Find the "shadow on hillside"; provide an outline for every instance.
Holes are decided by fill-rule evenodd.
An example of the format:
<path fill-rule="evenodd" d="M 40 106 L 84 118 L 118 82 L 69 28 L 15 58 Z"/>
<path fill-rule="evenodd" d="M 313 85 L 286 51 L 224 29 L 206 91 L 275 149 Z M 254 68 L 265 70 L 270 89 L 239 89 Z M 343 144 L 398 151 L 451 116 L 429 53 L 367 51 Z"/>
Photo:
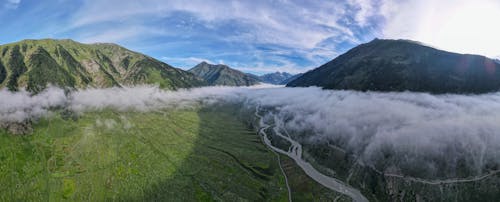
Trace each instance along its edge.
<path fill-rule="evenodd" d="M 280 199 L 286 196 L 287 192 L 274 154 L 267 150 L 251 126 L 238 118 L 239 110 L 238 106 L 230 106 L 226 105 L 200 109 L 198 113 L 200 122 L 198 137 L 191 154 L 179 165 L 175 174 L 169 178 L 145 188 L 144 194 L 141 198 L 127 199 L 123 200 L 140 201 L 211 201 L 215 200 L 234 201 L 243 199 L 255 201 L 264 201 Z"/>

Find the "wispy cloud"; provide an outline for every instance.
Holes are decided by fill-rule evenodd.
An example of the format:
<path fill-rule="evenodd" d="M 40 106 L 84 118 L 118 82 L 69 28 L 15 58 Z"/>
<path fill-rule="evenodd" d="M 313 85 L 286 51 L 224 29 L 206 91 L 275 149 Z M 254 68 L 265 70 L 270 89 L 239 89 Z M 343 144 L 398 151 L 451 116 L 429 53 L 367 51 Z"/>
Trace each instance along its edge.
<path fill-rule="evenodd" d="M 28 7 L 23 7 L 22 16 L 14 23 L 7 20 L 19 15 L 13 12 L 0 14 L 0 21 L 7 22 L 6 26 L 19 29 L 1 30 L 3 34 L 22 29 L 19 34 L 8 37 L 18 40 L 23 36 L 31 38 L 72 38 L 86 43 L 99 42 L 114 42 L 163 60 L 175 66 L 186 67 L 193 65 L 193 58 L 204 58 L 216 63 L 223 62 L 232 66 L 252 69 L 263 73 L 280 68 L 284 71 L 290 70 L 294 72 L 304 71 L 330 60 L 347 49 L 372 38 L 371 34 L 365 34 L 363 29 L 369 24 L 374 7 L 363 5 L 364 1 L 343 0 L 334 2 L 324 1 L 310 1 L 306 2 L 298 0 L 282 1 L 259 0 L 255 1 L 203 0 L 184 1 L 178 0 L 146 0 L 142 1 L 122 0 L 110 0 L 106 1 L 94 0 L 76 0 L 71 2 L 55 0 L 43 3 L 31 2 Z M 51 18 L 42 21 L 40 17 L 45 15 L 50 10 Z M 271 70 L 260 71 L 267 67 Z M 19 24 L 27 25 L 19 28 Z"/>
<path fill-rule="evenodd" d="M 284 71 L 308 70 L 313 67 L 317 67 L 353 47 L 377 37 L 388 38 L 404 38 L 422 41 L 447 50 L 497 56 L 500 52 L 500 29 L 496 21 L 500 16 L 500 2 L 493 0 L 479 0 L 474 2 L 465 0 L 445 0 L 441 1 L 425 0 L 350 0 L 326 1 L 279 0 L 275 1 L 261 0 L 243 0 L 239 1 L 221 0 L 145 0 L 141 1 L 125 0 L 76 0 L 72 1 L 50 0 L 42 2 L 31 2 L 15 0 L 4 0 L 0 16 L 2 37 L 0 42 L 9 42 L 26 38 L 71 38 L 85 42 L 115 42 L 165 61 L 179 67 L 191 67 L 194 63 L 193 58 L 203 58 L 217 63 L 222 62 L 232 66 L 264 73 L 280 68 Z M 462 29 L 458 31 L 449 33 L 454 29 Z M 463 29 L 464 24 L 471 28 Z"/>
<path fill-rule="evenodd" d="M 244 29 L 241 33 L 228 38 L 234 40 L 251 40 L 263 43 L 269 43 L 302 48 L 313 48 L 319 43 L 328 38 L 346 34 L 351 41 L 357 41 L 352 30 L 348 27 L 337 22 L 342 18 L 345 5 L 341 3 L 310 3 L 306 6 L 300 2 L 290 1 L 217 1 L 213 0 L 203 1 L 169 1 L 149 0 L 140 2 L 132 1 L 91 1 L 86 2 L 75 16 L 72 27 L 81 27 L 100 23 L 117 22 L 139 18 L 160 18 L 168 16 L 175 12 L 187 12 L 197 17 L 197 19 L 209 24 L 215 28 L 227 22 L 240 23 Z"/>
<path fill-rule="evenodd" d="M 108 27 L 112 32 L 105 31 L 83 39 L 87 42 L 98 41 L 118 41 L 136 37 L 149 39 L 162 36 L 115 25 L 124 22 L 132 26 L 145 26 L 144 20 L 151 22 L 170 22 L 160 23 L 162 27 L 177 35 L 173 40 L 191 40 L 193 44 L 190 49 L 207 48 L 213 54 L 220 52 L 234 51 L 233 46 L 238 46 L 240 52 L 256 52 L 251 55 L 263 55 L 256 47 L 265 47 L 274 46 L 275 51 L 290 50 L 288 57 L 302 60 L 298 64 L 291 59 L 287 62 L 295 63 L 293 69 L 290 65 L 282 66 L 283 70 L 288 69 L 295 72 L 302 67 L 316 66 L 331 59 L 344 49 L 347 44 L 355 45 L 370 39 L 358 34 L 359 30 L 367 24 L 367 20 L 373 12 L 371 6 L 367 6 L 360 1 L 320 2 L 282 1 L 235 1 L 213 0 L 204 1 L 196 0 L 187 2 L 174 0 L 167 1 L 153 0 L 147 0 L 139 3 L 135 1 L 121 1 L 113 0 L 104 2 L 93 0 L 85 2 L 73 16 L 70 24 L 70 29 L 82 29 L 102 25 L 112 25 Z M 257 63 L 266 63 L 262 66 L 276 66 L 275 58 L 284 55 L 266 55 L 250 61 L 249 67 Z M 183 66 L 192 65 L 192 60 L 184 60 L 192 56 L 183 56 L 178 59 L 173 55 L 167 55 L 173 63 L 186 62 Z M 238 59 L 220 58 L 212 58 L 212 61 L 224 60 L 228 63 L 244 62 Z M 144 28 L 158 29 L 158 23 L 150 23 Z M 348 11 L 360 14 L 352 20 L 348 20 L 353 13 L 345 13 Z M 209 40 L 211 45 L 199 44 L 197 48 L 195 43 L 204 43 Z M 262 69 L 254 66 L 254 70 Z"/>
<path fill-rule="evenodd" d="M 135 39 L 143 35 L 152 36 L 165 36 L 169 34 L 168 31 L 156 28 L 137 25 L 138 26 L 121 26 L 106 28 L 99 29 L 83 33 L 83 34 L 76 36 L 78 40 L 85 43 L 106 42 L 123 42 L 131 39 Z"/>
<path fill-rule="evenodd" d="M 371 0 L 349 0 L 348 2 L 350 6 L 352 6 L 356 11 L 354 16 L 355 22 L 361 26 L 366 26 L 370 18 L 374 15 L 375 15 L 376 9 L 374 5 L 377 2 L 375 2 Z"/>
<path fill-rule="evenodd" d="M 430 44 L 438 48 L 454 52 L 478 54 L 494 57 L 500 53 L 500 36 L 500 26 L 497 26 L 500 15 L 500 1 L 494 0 L 479 0 L 475 1 L 461 0 L 444 0 L 440 1 L 428 0 L 383 0 L 378 13 L 385 18 L 385 22 L 381 29 L 382 35 L 387 38 L 405 38 L 419 41 Z"/>
<path fill-rule="evenodd" d="M 6 0 L 6 2 L 4 4 L 4 8 L 10 9 L 14 9 L 18 8 L 19 4 L 20 6 L 21 0 Z"/>

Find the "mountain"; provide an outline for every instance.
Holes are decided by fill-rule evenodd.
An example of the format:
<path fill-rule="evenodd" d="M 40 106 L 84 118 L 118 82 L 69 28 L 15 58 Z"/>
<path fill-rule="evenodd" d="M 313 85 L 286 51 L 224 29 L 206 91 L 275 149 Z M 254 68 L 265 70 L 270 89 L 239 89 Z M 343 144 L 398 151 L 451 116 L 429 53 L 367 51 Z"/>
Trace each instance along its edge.
<path fill-rule="evenodd" d="M 500 64 L 500 59 L 494 59 L 495 62 L 499 64 Z"/>
<path fill-rule="evenodd" d="M 271 73 L 260 76 L 254 75 L 255 74 L 245 73 L 252 78 L 261 82 L 277 85 L 285 85 L 289 82 L 301 76 L 303 74 L 297 74 L 293 75 L 289 73 L 285 72 L 274 72 L 276 73 Z"/>
<path fill-rule="evenodd" d="M 298 73 L 300 74 L 296 74 L 284 80 L 279 84 L 281 85 L 285 85 L 291 82 L 292 81 L 293 81 L 298 78 L 302 76 L 304 74 L 302 73 Z"/>
<path fill-rule="evenodd" d="M 329 89 L 345 89 L 367 91 L 410 91 L 440 93 L 483 93 L 496 91 L 500 89 L 500 65 L 492 60 L 483 56 L 475 55 L 451 53 L 426 46 L 420 43 L 406 40 L 384 40 L 376 39 L 368 43 L 357 46 L 346 53 L 290 82 L 287 86 L 293 87 L 304 86 L 318 86 Z"/>
<path fill-rule="evenodd" d="M 45 39 L 43 40 L 25 40 L 15 43 L 0 46 L 0 88 L 6 87 L 10 90 L 17 90 L 24 87 L 31 92 L 38 92 L 42 90 L 49 84 L 70 88 L 105 87 L 144 84 L 157 84 L 162 88 L 172 89 L 201 86 L 204 82 L 191 73 L 181 70 L 142 54 L 131 51 L 117 45 L 108 43 L 90 44 L 84 44 L 69 40 L 59 40 Z"/>
<path fill-rule="evenodd" d="M 188 71 L 205 80 L 209 85 L 214 85 L 237 86 L 249 86 L 258 84 L 260 82 L 256 79 L 249 75 L 221 64 L 216 65 L 205 63 L 207 62 L 202 62 Z"/>
<path fill-rule="evenodd" d="M 292 77 L 293 75 L 286 72 L 274 72 L 276 73 L 271 73 L 260 76 L 259 79 L 263 82 L 278 85 L 282 85 L 284 81 Z"/>
<path fill-rule="evenodd" d="M 246 75 L 256 80 L 261 81 L 259 76 L 251 73 L 245 73 Z"/>

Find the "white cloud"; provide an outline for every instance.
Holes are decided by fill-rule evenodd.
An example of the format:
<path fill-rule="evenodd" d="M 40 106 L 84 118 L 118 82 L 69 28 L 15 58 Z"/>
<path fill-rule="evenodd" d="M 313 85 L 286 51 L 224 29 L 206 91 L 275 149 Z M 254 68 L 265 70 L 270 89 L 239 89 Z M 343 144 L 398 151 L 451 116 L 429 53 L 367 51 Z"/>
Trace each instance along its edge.
<path fill-rule="evenodd" d="M 254 109 L 257 104 L 268 110 L 267 117 L 276 115 L 276 121 L 287 129 L 295 140 L 312 144 L 333 144 L 358 157 L 360 162 L 383 171 L 391 167 L 398 167 L 403 175 L 419 175 L 415 177 L 449 178 L 464 177 L 456 170 L 468 170 L 470 175 L 488 172 L 487 165 L 496 166 L 500 165 L 500 125 L 498 121 L 500 117 L 500 93 L 477 95 L 432 95 L 424 93 L 384 93 L 324 90 L 315 87 L 307 88 L 271 88 L 264 86 L 239 88 L 231 87 L 208 87 L 186 90 L 166 91 L 150 86 L 140 86 L 131 88 L 89 89 L 73 92 L 67 95 L 61 89 L 51 88 L 35 96 L 31 96 L 23 91 L 15 93 L 0 90 L 0 121 L 21 121 L 25 119 L 49 115 L 50 110 L 57 107 L 65 107 L 83 113 L 89 110 L 98 110 L 109 108 L 120 111 L 138 110 L 143 111 L 150 111 L 167 107 L 191 107 L 200 103 L 209 104 L 221 102 L 244 103 L 245 109 Z"/>
<path fill-rule="evenodd" d="M 126 40 L 132 38 L 136 37 L 142 33 L 141 31 L 133 28 L 125 28 L 123 29 L 119 29 L 107 30 L 100 32 L 96 33 L 93 35 L 85 36 L 81 36 L 81 37 L 80 41 L 84 43 L 94 43 L 105 42 L 114 43 Z M 89 34 L 84 34 L 87 35 Z"/>
<path fill-rule="evenodd" d="M 424 93 L 384 93 L 322 90 L 318 88 L 284 88 L 258 90 L 246 92 L 246 97 L 266 109 L 276 109 L 269 112 L 268 116 L 276 115 L 279 122 L 289 131 L 293 138 L 311 144 L 333 144 L 358 157 L 358 160 L 366 165 L 373 166 L 382 171 L 394 167 L 401 169 L 398 174 L 409 175 L 416 177 L 446 178 L 469 177 L 456 172 L 467 170 L 467 175 L 477 175 L 488 172 L 487 165 L 500 165 L 500 140 L 498 120 L 500 116 L 497 112 L 500 108 L 500 94 L 472 95 L 432 95 Z"/>
<path fill-rule="evenodd" d="M 5 121 L 19 121 L 19 122 L 31 117 L 38 117 L 44 115 L 48 113 L 48 109 L 54 106 L 61 106 L 65 105 L 66 101 L 66 97 L 63 90 L 55 88 L 50 88 L 46 91 L 35 96 L 30 96 L 30 93 L 25 91 L 15 92 L 11 92 L 4 88 L 0 90 L 0 97 L 3 99 L 0 99 L 0 122 Z"/>
<path fill-rule="evenodd" d="M 229 64 L 228 65 L 234 68 L 244 72 L 249 72 L 258 74 L 265 73 L 283 72 L 287 72 L 292 74 L 303 73 L 320 65 L 314 64 L 315 58 L 310 58 L 312 65 L 305 66 L 296 64 L 285 57 L 275 55 L 299 54 L 304 56 L 309 59 L 308 57 L 311 56 L 312 57 L 314 51 L 309 52 L 305 51 L 290 53 L 289 51 L 279 50 L 275 50 L 271 51 L 255 51 L 253 55 L 255 59 L 252 63 L 243 64 L 238 62 Z"/>
<path fill-rule="evenodd" d="M 222 37 L 212 36 L 229 44 L 247 44 L 251 47 L 256 44 L 265 45 L 270 44 L 293 50 L 314 65 L 318 66 L 339 54 L 336 45 L 345 42 L 359 44 L 373 36 L 385 38 L 400 38 L 416 40 L 446 50 L 463 53 L 473 53 L 496 57 L 500 52 L 500 31 L 500 27 L 496 25 L 500 15 L 500 2 L 493 0 L 480 0 L 476 1 L 456 0 L 435 1 L 431 0 L 348 0 L 340 2 L 318 1 L 301 2 L 295 1 L 251 1 L 201 0 L 188 1 L 172 0 L 120 1 L 116 0 L 106 1 L 89 0 L 85 2 L 73 18 L 72 29 L 112 22 L 113 25 L 103 30 L 99 30 L 91 35 L 83 37 L 84 41 L 104 41 L 119 42 L 137 38 L 152 38 L 152 36 L 165 36 L 190 34 L 177 32 L 178 27 L 167 27 L 159 32 L 155 31 L 156 27 L 145 23 L 167 17 L 172 17 L 175 12 L 184 12 L 194 16 L 196 20 L 208 29 L 221 29 L 224 25 L 238 23 L 241 31 Z M 264 54 L 259 61 L 266 61 L 268 56 Z M 364 36 L 358 36 L 359 29 L 363 29 Z M 125 21 L 128 26 L 120 26 Z"/>
<path fill-rule="evenodd" d="M 366 26 L 367 24 L 368 19 L 372 17 L 375 13 L 375 9 L 373 5 L 375 3 L 371 0 L 350 0 L 348 1 L 350 5 L 356 7 L 358 11 L 359 12 L 355 13 L 355 19 L 358 24 L 362 26 Z"/>
<path fill-rule="evenodd" d="M 289 47 L 312 48 L 325 39 L 342 35 L 347 35 L 351 41 L 356 41 L 350 28 L 341 25 L 337 22 L 343 15 L 344 3 L 314 3 L 302 4 L 292 1 L 218 1 L 214 0 L 204 1 L 197 0 L 188 2 L 172 0 L 168 1 L 152 0 L 138 2 L 134 1 L 86 1 L 80 10 L 76 13 L 72 27 L 80 27 L 92 24 L 134 19 L 133 23 L 142 23 L 139 19 L 147 20 L 167 16 L 176 11 L 189 12 L 207 23 L 219 23 L 224 21 L 235 20 L 250 27 L 251 32 L 232 37 L 233 40 L 246 40 L 250 39 L 256 42 L 284 45 Z"/>
<path fill-rule="evenodd" d="M 71 19 L 71 25 L 67 30 L 83 30 L 94 27 L 107 27 L 103 30 L 94 29 L 80 37 L 85 42 L 102 42 L 106 41 L 124 43 L 138 38 L 143 39 L 150 39 L 156 36 L 189 36 L 193 35 L 207 40 L 222 41 L 220 47 L 209 47 L 214 49 L 214 53 L 207 53 L 207 55 L 217 54 L 217 51 L 225 51 L 224 46 L 228 44 L 241 44 L 243 51 L 251 50 L 257 52 L 255 46 L 277 46 L 281 49 L 294 50 L 287 56 L 304 58 L 306 66 L 318 66 L 338 55 L 336 45 L 344 42 L 357 44 L 362 42 L 355 33 L 357 27 L 366 25 L 374 9 L 372 5 L 365 5 L 365 0 L 319 1 L 268 1 L 264 0 L 252 1 L 202 0 L 187 1 L 175 0 L 146 0 L 141 2 L 126 0 L 112 0 L 106 1 L 90 0 L 84 2 Z M 167 33 L 151 33 L 149 29 L 158 29 L 156 22 L 164 18 L 173 19 L 179 16 L 179 12 L 191 15 L 198 25 L 210 31 L 206 34 L 191 30 L 179 29 L 175 23 L 161 24 Z M 282 71 L 301 72 L 305 69 L 297 70 L 299 65 L 295 64 L 284 66 Z M 356 15 L 357 23 L 346 23 L 345 21 L 349 15 Z M 268 58 L 277 55 L 261 55 L 259 60 L 250 63 L 265 61 L 269 64 Z M 224 59 L 229 63 L 234 63 L 237 59 L 232 61 L 225 58 L 217 58 L 209 56 L 202 56 L 217 60 Z M 217 32 L 229 29 L 223 36 Z M 179 66 L 189 66 L 190 62 Z M 357 9 L 346 10 L 352 7 Z M 252 55 L 261 53 L 248 53 Z M 232 25 L 236 25 L 233 31 Z"/>
<path fill-rule="evenodd" d="M 85 43 L 109 42 L 116 43 L 121 42 L 125 42 L 129 40 L 137 38 L 139 36 L 147 35 L 151 37 L 152 36 L 167 36 L 171 34 L 171 32 L 162 29 L 137 25 L 138 26 L 118 26 L 101 29 L 96 29 L 82 34 L 76 37 L 78 40 Z"/>
<path fill-rule="evenodd" d="M 478 54 L 494 57 L 500 53 L 500 27 L 497 22 L 500 17 L 500 1 L 494 0 L 479 0 L 475 1 L 461 0 L 446 0 L 442 1 L 424 0 L 406 0 L 402 1 L 390 0 L 384 0 L 380 10 L 380 14 L 385 17 L 386 21 L 383 27 L 382 32 L 383 37 L 390 38 L 403 38 L 415 40 L 430 44 L 439 48 L 454 52 Z"/>
<path fill-rule="evenodd" d="M 21 0 L 7 0 L 5 4 L 4 3 L 4 8 L 10 9 L 14 9 L 19 8 L 17 7 L 21 4 Z"/>
<path fill-rule="evenodd" d="M 204 61 L 211 64 L 225 64 L 233 68 L 243 72 L 248 72 L 271 73 L 279 71 L 284 72 L 293 73 L 291 74 L 301 73 L 314 68 L 318 66 L 307 66 L 309 67 L 300 66 L 285 59 L 277 57 L 269 56 L 269 60 L 276 64 L 271 64 L 265 63 L 263 58 L 258 59 L 261 61 L 251 64 L 242 64 L 238 62 L 227 64 L 222 60 L 214 61 L 209 59 L 196 57 L 168 57 L 164 56 L 160 59 L 167 63 L 175 66 L 178 64 L 183 64 L 186 66 L 176 66 L 183 69 L 189 69 L 200 63 Z"/>

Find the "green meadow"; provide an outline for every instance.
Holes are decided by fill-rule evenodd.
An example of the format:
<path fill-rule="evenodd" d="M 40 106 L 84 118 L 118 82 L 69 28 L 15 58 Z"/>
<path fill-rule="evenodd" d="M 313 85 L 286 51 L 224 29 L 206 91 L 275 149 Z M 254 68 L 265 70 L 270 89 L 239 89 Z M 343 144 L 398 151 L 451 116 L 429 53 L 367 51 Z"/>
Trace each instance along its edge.
<path fill-rule="evenodd" d="M 0 201 L 247 201 L 288 201 L 288 194 L 284 176 L 279 166 L 276 154 L 266 148 L 253 128 L 239 117 L 237 108 L 232 106 L 223 107 L 178 109 L 165 109 L 152 112 L 117 112 L 110 109 L 83 113 L 76 119 L 63 119 L 60 113 L 39 120 L 33 125 L 35 133 L 25 136 L 15 136 L 0 130 Z M 293 199 L 312 199 L 311 188 L 318 186 L 292 164 L 288 162 L 285 171 L 294 173 L 290 178 Z M 318 188 L 325 197 L 318 197 L 327 200 L 334 199 L 335 193 Z"/>

